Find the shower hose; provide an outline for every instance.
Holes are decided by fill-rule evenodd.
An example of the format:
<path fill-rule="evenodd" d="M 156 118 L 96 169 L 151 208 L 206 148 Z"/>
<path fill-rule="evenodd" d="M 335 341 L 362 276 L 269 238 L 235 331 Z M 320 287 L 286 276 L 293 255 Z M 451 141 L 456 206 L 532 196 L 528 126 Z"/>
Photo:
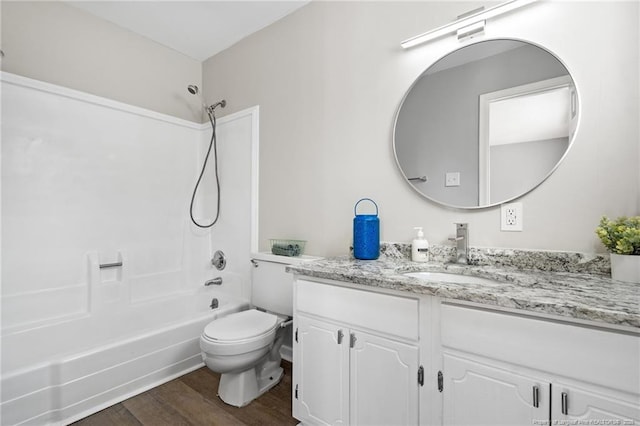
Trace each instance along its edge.
<path fill-rule="evenodd" d="M 212 134 L 208 149 L 204 160 L 203 165 L 193 191 L 190 204 L 190 217 L 192 222 L 197 226 L 201 228 L 209 228 L 216 224 L 220 215 L 220 183 L 218 171 L 217 139 L 216 134 L 216 120 L 214 111 L 207 111 L 212 127 Z M 195 199 L 197 191 L 205 172 L 212 148 L 214 152 L 214 168 L 217 192 L 216 215 L 212 222 L 208 224 L 200 224 L 194 217 L 193 211 Z"/>

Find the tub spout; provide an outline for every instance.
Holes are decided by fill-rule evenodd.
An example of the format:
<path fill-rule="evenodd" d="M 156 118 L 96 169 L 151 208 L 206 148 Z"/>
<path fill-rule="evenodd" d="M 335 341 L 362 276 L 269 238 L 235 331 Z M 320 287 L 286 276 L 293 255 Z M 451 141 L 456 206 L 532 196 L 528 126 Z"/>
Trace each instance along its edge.
<path fill-rule="evenodd" d="M 213 279 L 205 282 L 205 286 L 217 285 L 221 285 L 222 283 L 222 277 L 217 277 Z"/>

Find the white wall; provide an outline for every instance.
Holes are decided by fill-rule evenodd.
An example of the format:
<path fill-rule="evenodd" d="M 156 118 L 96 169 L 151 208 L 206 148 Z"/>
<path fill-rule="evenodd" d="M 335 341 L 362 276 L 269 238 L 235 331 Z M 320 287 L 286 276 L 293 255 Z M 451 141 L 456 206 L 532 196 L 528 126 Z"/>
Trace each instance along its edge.
<path fill-rule="evenodd" d="M 252 197 L 252 118 L 250 114 L 238 113 L 219 121 L 219 172 L 223 192 L 220 222 L 212 229 L 197 229 L 189 220 L 189 204 L 191 195 L 211 133 L 210 126 L 193 123 L 64 88 L 9 74 L 2 74 L 2 332 L 39 326 L 50 321 L 108 310 L 115 312 L 130 305 L 145 303 L 202 288 L 205 280 L 223 275 L 223 291 L 238 297 L 249 297 Z M 212 177 L 213 165 L 211 161 L 197 197 L 195 216 L 207 224 L 215 214 L 215 188 Z M 210 263 L 212 246 L 229 254 L 227 270 L 221 272 L 214 270 Z M 122 260 L 123 267 L 97 271 L 97 263 L 111 263 Z"/>
<path fill-rule="evenodd" d="M 200 62 L 109 22 L 60 1 L 2 1 L 1 30 L 2 49 L 5 55 L 1 62 L 2 70 L 8 72 L 101 96 L 193 121 L 202 121 L 201 102 L 197 97 L 189 95 L 186 89 L 189 84 L 202 85 L 202 68 Z"/>
<path fill-rule="evenodd" d="M 393 159 L 391 136 L 394 115 L 406 90 L 424 69 L 460 44 L 452 37 L 403 52 L 398 42 L 450 20 L 478 3 L 438 2 L 314 2 L 203 63 L 205 94 L 208 99 L 227 98 L 231 111 L 255 104 L 261 104 L 261 190 L 260 245 L 265 248 L 269 237 L 295 237 L 309 240 L 308 253 L 326 255 L 346 253 L 350 243 L 354 202 L 365 195 L 374 198 L 380 206 L 383 240 L 410 241 L 413 226 L 424 226 L 429 241 L 444 244 L 454 230 L 453 221 L 469 222 L 471 246 L 484 246 L 583 251 L 604 251 L 593 231 L 601 215 L 637 214 L 640 201 L 638 170 L 639 133 L 638 122 L 639 6 L 637 2 L 539 2 L 524 10 L 488 22 L 485 38 L 513 37 L 540 44 L 558 56 L 572 73 L 580 93 L 582 116 L 575 143 L 562 165 L 545 183 L 521 199 L 524 205 L 524 233 L 499 232 L 499 207 L 471 212 L 446 209 L 421 198 L 402 179 Z"/>

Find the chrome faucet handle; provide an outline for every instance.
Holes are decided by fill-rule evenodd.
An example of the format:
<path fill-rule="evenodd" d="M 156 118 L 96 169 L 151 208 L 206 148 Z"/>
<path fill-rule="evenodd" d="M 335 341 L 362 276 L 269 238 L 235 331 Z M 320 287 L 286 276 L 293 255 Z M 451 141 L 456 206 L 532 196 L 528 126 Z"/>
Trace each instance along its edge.
<path fill-rule="evenodd" d="M 468 228 L 468 223 L 455 223 L 457 231 L 466 231 Z"/>
<path fill-rule="evenodd" d="M 451 241 L 456 241 L 456 262 L 462 264 L 468 264 L 468 223 L 456 223 L 456 236 L 448 239 Z"/>
<path fill-rule="evenodd" d="M 224 254 L 221 250 L 217 250 L 219 251 L 216 251 L 213 258 L 211 262 L 214 267 L 219 270 L 223 270 L 225 268 L 226 264 L 226 259 Z"/>
<path fill-rule="evenodd" d="M 458 241 L 465 239 L 463 240 L 468 240 L 468 224 L 466 223 L 455 223 L 456 227 L 456 235 L 455 240 Z"/>

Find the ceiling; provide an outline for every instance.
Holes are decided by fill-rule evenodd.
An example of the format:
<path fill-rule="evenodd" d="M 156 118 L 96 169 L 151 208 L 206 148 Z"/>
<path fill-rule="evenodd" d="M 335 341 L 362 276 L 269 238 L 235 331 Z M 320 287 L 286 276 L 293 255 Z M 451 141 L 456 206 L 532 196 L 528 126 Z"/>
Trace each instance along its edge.
<path fill-rule="evenodd" d="M 254 1 L 236 0 L 166 1 L 162 0 L 150 1 L 66 1 L 66 3 L 169 47 L 199 61 L 203 61 L 225 49 L 251 34 L 271 24 L 307 4 L 311 0 L 286 0 L 282 1 L 260 0 Z"/>

